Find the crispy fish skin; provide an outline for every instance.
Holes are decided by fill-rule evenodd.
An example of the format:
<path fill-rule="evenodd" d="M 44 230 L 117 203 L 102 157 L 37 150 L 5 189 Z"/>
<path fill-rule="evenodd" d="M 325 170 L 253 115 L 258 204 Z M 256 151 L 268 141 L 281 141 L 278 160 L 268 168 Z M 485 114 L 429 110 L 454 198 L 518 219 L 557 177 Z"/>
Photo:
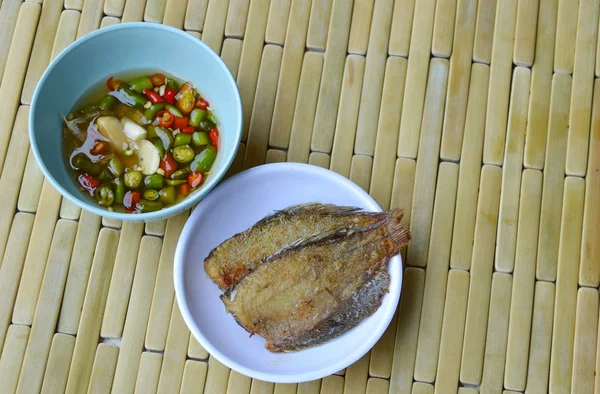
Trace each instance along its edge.
<path fill-rule="evenodd" d="M 294 351 L 319 344 L 342 334 L 376 311 L 384 294 L 388 291 L 389 277 L 387 273 L 387 261 L 409 243 L 411 233 L 400 222 L 403 212 L 399 210 L 386 212 L 388 219 L 368 227 L 352 230 L 337 229 L 299 243 L 270 257 L 221 296 L 227 310 L 243 328 L 252 334 L 258 334 L 266 339 L 266 348 L 273 352 Z"/>
<path fill-rule="evenodd" d="M 205 272 L 218 286 L 222 291 L 230 288 L 260 264 L 262 260 L 275 253 L 300 241 L 343 227 L 349 230 L 366 227 L 383 221 L 387 215 L 383 212 L 356 212 L 361 208 L 317 203 L 296 205 L 276 212 L 264 218 L 245 231 L 237 234 L 222 243 L 212 250 L 204 262 Z"/>

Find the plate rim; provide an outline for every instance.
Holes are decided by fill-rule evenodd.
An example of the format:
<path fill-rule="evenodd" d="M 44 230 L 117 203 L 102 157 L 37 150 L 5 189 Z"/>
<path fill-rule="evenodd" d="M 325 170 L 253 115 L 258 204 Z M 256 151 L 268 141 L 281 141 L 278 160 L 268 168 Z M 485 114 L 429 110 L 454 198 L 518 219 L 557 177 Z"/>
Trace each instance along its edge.
<path fill-rule="evenodd" d="M 182 255 L 186 244 L 191 241 L 190 236 L 193 225 L 201 216 L 201 210 L 195 208 L 186 221 L 179 237 L 175 251 L 173 266 L 173 275 L 175 295 L 181 314 L 189 330 L 194 337 L 206 350 L 209 354 L 230 369 L 252 378 L 275 383 L 298 383 L 320 379 L 333 374 L 353 364 L 366 354 L 381 338 L 389 326 L 398 308 L 403 285 L 404 266 L 401 254 L 395 255 L 388 263 L 397 258 L 399 270 L 397 294 L 387 293 L 386 295 L 392 296 L 390 312 L 380 321 L 371 335 L 363 340 L 354 352 L 327 367 L 296 374 L 280 374 L 263 372 L 241 365 L 223 354 L 209 341 L 204 337 L 194 320 L 188 302 L 183 295 L 183 271 L 185 266 Z M 260 165 L 241 172 L 225 180 L 211 191 L 203 201 L 214 197 L 228 184 L 239 182 L 245 178 L 260 173 L 278 170 L 283 171 L 298 171 L 316 173 L 322 176 L 336 179 L 347 185 L 373 205 L 373 212 L 379 212 L 383 211 L 377 202 L 359 186 L 347 178 L 331 170 L 310 164 L 287 162 L 279 162 Z"/>

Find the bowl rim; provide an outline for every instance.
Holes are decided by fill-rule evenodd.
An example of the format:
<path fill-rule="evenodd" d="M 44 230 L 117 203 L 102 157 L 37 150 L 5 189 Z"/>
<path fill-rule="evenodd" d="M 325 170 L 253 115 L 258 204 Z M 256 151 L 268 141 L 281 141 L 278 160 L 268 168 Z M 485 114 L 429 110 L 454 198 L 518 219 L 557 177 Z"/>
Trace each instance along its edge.
<path fill-rule="evenodd" d="M 201 209 L 195 209 L 186 222 L 178 240 L 174 256 L 173 275 L 175 294 L 176 299 L 183 318 L 191 333 L 210 355 L 229 368 L 249 377 L 275 383 L 299 383 L 323 378 L 339 371 L 353 364 L 366 354 L 379 341 L 390 324 L 398 308 L 403 288 L 404 270 L 404 265 L 401 253 L 389 260 L 397 259 L 399 275 L 391 279 L 397 281 L 397 294 L 390 291 L 387 295 L 392 297 L 389 311 L 379 320 L 375 329 L 355 349 L 352 353 L 326 367 L 296 374 L 278 374 L 258 371 L 244 366 L 226 356 L 204 336 L 192 316 L 188 300 L 184 295 L 184 268 L 183 251 L 186 243 L 190 242 L 194 222 L 201 216 Z M 289 171 L 307 171 L 319 174 L 347 184 L 374 207 L 374 212 L 379 212 L 383 210 L 377 202 L 359 186 L 347 178 L 333 171 L 306 163 L 282 162 L 261 165 L 236 174 L 219 185 L 211 196 L 216 196 L 219 190 L 225 188 L 230 184 L 257 173 L 267 173 L 278 170 Z"/>
<path fill-rule="evenodd" d="M 232 164 L 238 151 L 242 136 L 243 126 L 243 112 L 240 92 L 232 73 L 224 62 L 214 50 L 202 41 L 182 30 L 167 25 L 144 22 L 126 22 L 105 27 L 94 31 L 76 40 L 63 49 L 50 63 L 44 71 L 37 84 L 32 97 L 28 119 L 28 132 L 30 147 L 38 165 L 44 176 L 61 195 L 82 209 L 102 217 L 134 222 L 156 221 L 174 216 L 190 208 L 201 201 L 208 193 L 214 189 L 223 178 Z M 148 28 L 175 34 L 193 43 L 206 52 L 220 67 L 224 72 L 229 83 L 235 93 L 234 98 L 235 104 L 232 109 L 239 114 L 239 121 L 235 128 L 235 148 L 225 153 L 221 172 L 195 194 L 170 207 L 153 212 L 134 214 L 127 214 L 111 211 L 89 203 L 85 203 L 68 192 L 51 174 L 41 158 L 33 126 L 40 91 L 46 80 L 57 65 L 73 49 L 98 36 L 111 33 L 115 31 L 139 28 Z"/>

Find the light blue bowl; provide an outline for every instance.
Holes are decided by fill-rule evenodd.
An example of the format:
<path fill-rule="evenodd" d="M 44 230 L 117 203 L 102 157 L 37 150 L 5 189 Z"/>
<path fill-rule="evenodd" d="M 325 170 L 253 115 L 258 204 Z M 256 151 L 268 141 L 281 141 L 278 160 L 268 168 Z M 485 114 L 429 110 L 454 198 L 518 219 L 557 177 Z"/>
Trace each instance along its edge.
<path fill-rule="evenodd" d="M 110 26 L 94 32 L 76 41 L 62 51 L 51 63 L 42 76 L 34 93 L 29 116 L 29 136 L 34 155 L 44 175 L 62 195 L 83 209 L 108 218 L 130 221 L 153 221 L 173 216 L 192 207 L 205 197 L 223 177 L 229 168 L 236 154 L 242 134 L 242 111 L 240 95 L 236 83 L 227 67 L 217 54 L 200 40 L 180 30 L 159 24 L 145 23 L 127 23 Z M 210 104 L 219 122 L 219 150 L 216 160 L 204 185 L 178 204 L 159 211 L 140 214 L 128 214 L 112 212 L 100 206 L 81 191 L 67 165 L 62 144 L 62 120 L 60 113 L 67 115 L 79 98 L 91 88 L 104 82 L 109 76 L 135 72 L 151 72 L 162 71 L 194 84 Z"/>

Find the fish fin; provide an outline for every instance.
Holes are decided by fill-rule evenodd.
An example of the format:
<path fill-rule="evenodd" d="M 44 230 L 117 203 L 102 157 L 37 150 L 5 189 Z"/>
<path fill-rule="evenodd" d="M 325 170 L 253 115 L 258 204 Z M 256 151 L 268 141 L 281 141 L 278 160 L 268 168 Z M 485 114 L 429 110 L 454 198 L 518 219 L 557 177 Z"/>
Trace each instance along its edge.
<path fill-rule="evenodd" d="M 390 217 L 386 220 L 385 224 L 387 232 L 387 238 L 391 243 L 392 255 L 398 254 L 402 248 L 406 247 L 411 239 L 411 232 L 401 221 L 403 217 L 404 213 L 403 209 L 399 209 L 390 211 Z"/>
<path fill-rule="evenodd" d="M 309 212 L 324 215 L 338 215 L 349 214 L 357 211 L 363 208 L 348 206 L 339 206 L 331 204 L 325 204 L 317 202 L 311 202 L 309 203 L 305 203 L 293 205 L 283 209 L 277 210 L 266 216 L 255 224 L 255 226 L 268 222 L 281 215 L 288 215 L 293 216 Z"/>

